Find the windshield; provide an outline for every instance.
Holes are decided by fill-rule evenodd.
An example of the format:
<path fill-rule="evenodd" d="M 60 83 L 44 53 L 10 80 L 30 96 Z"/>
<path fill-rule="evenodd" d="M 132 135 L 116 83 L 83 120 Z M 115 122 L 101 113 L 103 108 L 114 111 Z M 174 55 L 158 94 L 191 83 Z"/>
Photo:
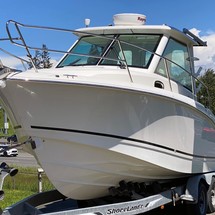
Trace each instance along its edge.
<path fill-rule="evenodd" d="M 160 40 L 161 35 L 137 35 L 134 34 L 130 35 L 110 35 L 105 37 L 99 36 L 86 36 L 82 37 L 70 51 L 70 54 L 66 55 L 57 67 L 71 66 L 90 65 L 118 65 L 120 66 L 125 63 L 129 66 L 147 68 L 151 60 Z"/>

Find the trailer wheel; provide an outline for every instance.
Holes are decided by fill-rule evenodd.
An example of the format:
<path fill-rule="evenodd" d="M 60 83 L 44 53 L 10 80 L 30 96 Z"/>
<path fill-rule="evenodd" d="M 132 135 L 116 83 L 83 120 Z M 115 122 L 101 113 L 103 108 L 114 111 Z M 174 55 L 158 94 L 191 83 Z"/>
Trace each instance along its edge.
<path fill-rule="evenodd" d="M 195 204 L 191 204 L 187 205 L 187 211 L 189 215 L 191 214 L 200 215 L 206 215 L 207 211 L 207 189 L 205 184 L 201 181 L 199 182 L 198 195 L 198 202 Z"/>
<path fill-rule="evenodd" d="M 215 212 L 215 178 L 213 177 L 212 176 L 211 184 L 208 190 L 207 195 L 208 208 L 208 212 L 211 213 Z"/>

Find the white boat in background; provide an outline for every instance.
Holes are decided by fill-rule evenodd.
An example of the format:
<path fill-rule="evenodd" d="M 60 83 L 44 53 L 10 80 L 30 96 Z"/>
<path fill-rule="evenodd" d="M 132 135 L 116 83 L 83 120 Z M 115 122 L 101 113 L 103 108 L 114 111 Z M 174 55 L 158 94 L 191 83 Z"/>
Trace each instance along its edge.
<path fill-rule="evenodd" d="M 215 170 L 215 139 L 210 137 L 215 128 L 215 117 L 208 108 L 198 102 L 197 95 L 200 84 L 195 75 L 194 66 L 193 46 L 205 46 L 206 44 L 187 30 L 181 31 L 166 25 L 145 25 L 145 16 L 138 14 L 119 14 L 114 16 L 114 25 L 102 27 L 86 27 L 72 32 L 81 38 L 71 48 L 54 68 L 46 69 L 33 69 L 22 72 L 3 73 L 0 77 L 0 92 L 1 102 L 13 125 L 20 142 L 25 141 L 30 137 L 32 141 L 25 146 L 36 158 L 55 187 L 66 196 L 76 199 L 89 199 L 108 195 L 110 187 L 117 186 L 120 181 L 146 182 L 167 180 Z M 23 46 L 29 51 L 20 30 L 21 27 L 33 27 L 10 21 L 6 25 L 11 42 L 16 43 L 10 34 L 9 27 L 14 23 L 19 31 Z"/>

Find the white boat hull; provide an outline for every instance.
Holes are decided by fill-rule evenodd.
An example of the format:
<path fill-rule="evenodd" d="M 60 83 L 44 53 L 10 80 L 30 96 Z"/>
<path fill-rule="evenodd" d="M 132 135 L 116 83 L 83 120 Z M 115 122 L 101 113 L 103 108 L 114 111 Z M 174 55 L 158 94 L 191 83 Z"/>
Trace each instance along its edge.
<path fill-rule="evenodd" d="M 202 135 L 204 127 L 214 128 L 213 121 L 202 112 L 190 104 L 166 95 L 158 94 L 148 91 L 133 90 L 103 86 L 89 85 L 70 83 L 62 83 L 15 80 L 7 80 L 5 88 L 1 90 L 1 95 L 16 129 L 17 136 L 21 139 L 30 136 L 35 142 L 35 148 L 30 145 L 26 146 L 37 159 L 56 188 L 65 195 L 77 199 L 85 199 L 103 196 L 108 194 L 108 187 L 116 186 L 120 180 L 139 182 L 177 178 L 192 174 L 215 170 L 215 141 Z"/>

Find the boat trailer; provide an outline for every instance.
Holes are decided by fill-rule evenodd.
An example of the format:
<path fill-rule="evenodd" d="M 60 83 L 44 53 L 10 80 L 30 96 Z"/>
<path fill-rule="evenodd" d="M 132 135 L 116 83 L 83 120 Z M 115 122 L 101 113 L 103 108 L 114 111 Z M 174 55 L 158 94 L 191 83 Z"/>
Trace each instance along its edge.
<path fill-rule="evenodd" d="M 137 195 L 134 194 L 134 199 L 126 201 L 113 202 L 107 201 L 107 197 L 93 200 L 76 200 L 68 198 L 63 195 L 56 190 L 53 190 L 36 194 L 25 199 L 11 206 L 6 208 L 2 211 L 2 215 L 55 215 L 76 215 L 80 214 L 103 215 L 118 215 L 123 214 L 130 215 L 144 213 L 171 203 L 175 206 L 177 202 L 184 203 L 187 207 L 190 214 L 206 215 L 207 212 L 215 212 L 215 172 L 192 176 L 188 178 L 185 184 L 169 188 L 164 191 L 157 194 L 145 196 Z M 4 196 L 4 192 L 2 189 L 5 177 L 9 175 L 14 176 L 19 170 L 9 167 L 4 161 L 0 166 L 0 196 L 2 200 Z M 112 194 L 117 195 L 116 190 L 112 188 Z"/>
<path fill-rule="evenodd" d="M 161 193 L 159 194 L 137 200 L 132 201 L 101 205 L 102 206 L 92 206 L 83 208 L 79 208 L 79 204 L 78 201 L 66 198 L 56 190 L 40 193 L 26 199 L 12 206 L 7 208 L 3 211 L 2 215 L 22 215 L 26 214 L 31 215 L 37 215 L 41 214 L 48 215 L 52 215 L 56 214 L 61 215 L 76 215 L 80 214 L 111 215 L 127 214 L 129 215 L 143 213 L 166 204 L 179 200 L 178 195 L 183 192 L 183 187 L 178 187 Z"/>

